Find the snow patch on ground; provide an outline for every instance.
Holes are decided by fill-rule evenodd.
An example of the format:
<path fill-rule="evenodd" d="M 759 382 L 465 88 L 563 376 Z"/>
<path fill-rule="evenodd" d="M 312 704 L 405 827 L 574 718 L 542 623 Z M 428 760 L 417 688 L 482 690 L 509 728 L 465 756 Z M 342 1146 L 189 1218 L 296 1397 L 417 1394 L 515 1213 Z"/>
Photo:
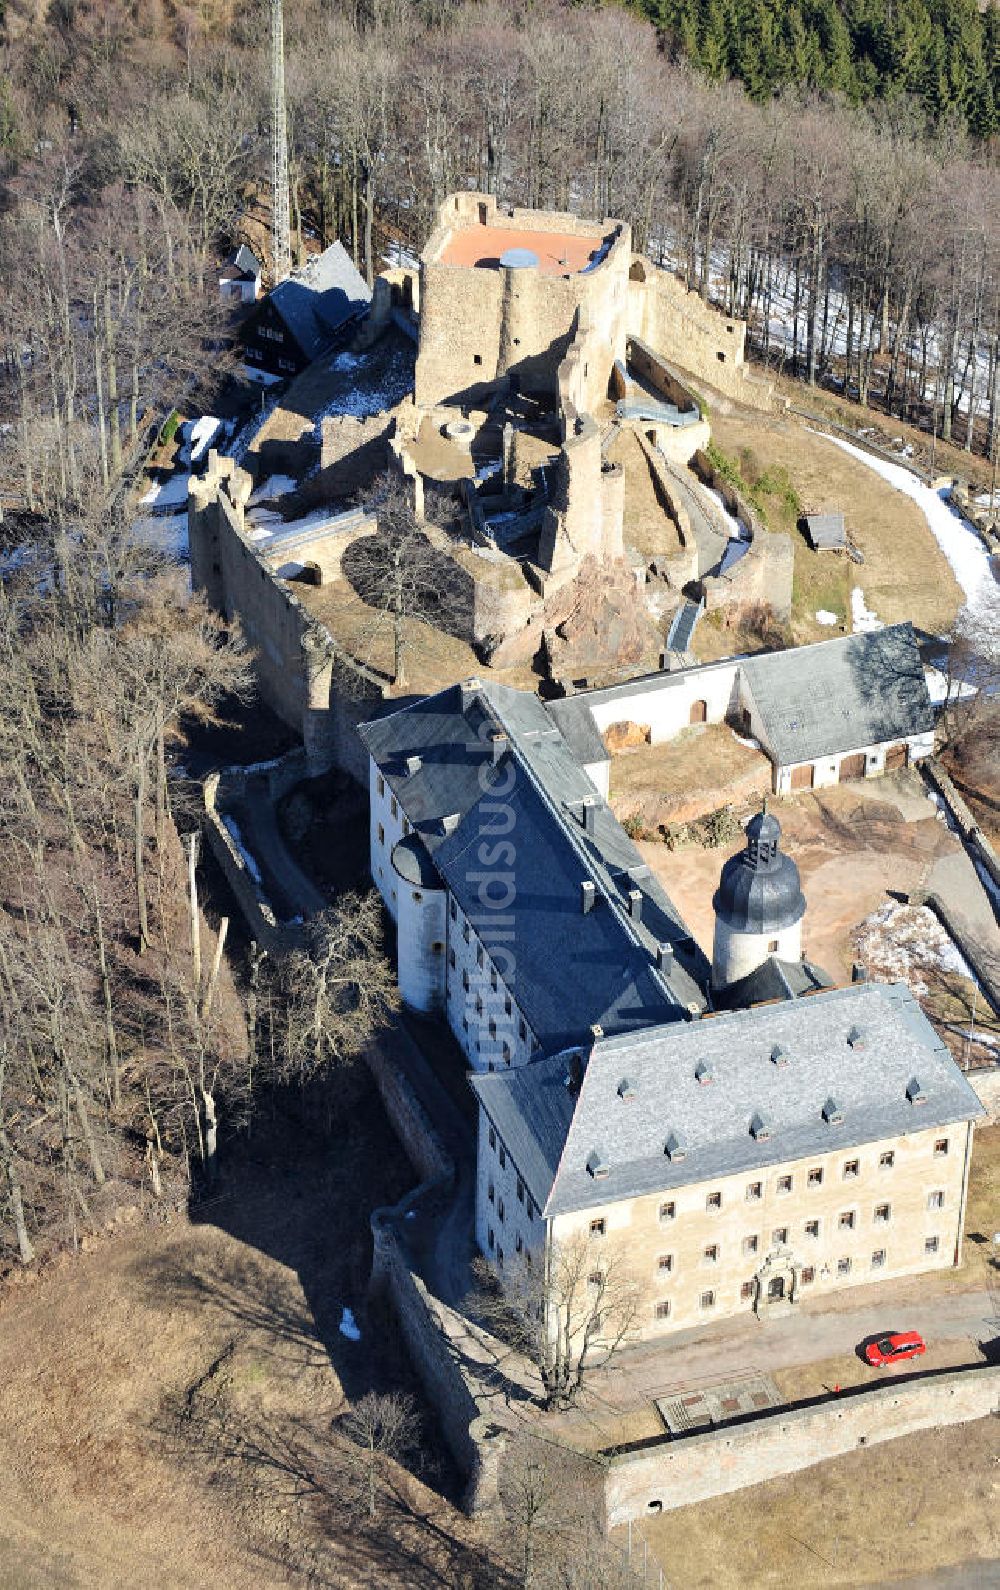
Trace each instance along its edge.
<path fill-rule="evenodd" d="M 828 627 L 837 625 L 839 622 L 838 616 L 834 613 L 823 609 L 816 611 L 815 616 L 818 623 Z"/>
<path fill-rule="evenodd" d="M 216 439 L 223 428 L 223 421 L 213 416 L 202 416 L 191 424 L 188 431 L 187 444 L 189 451 L 189 462 L 195 466 L 205 458 L 210 447 L 215 444 Z"/>
<path fill-rule="evenodd" d="M 150 508 L 153 512 L 164 513 L 187 506 L 189 483 L 189 475 L 185 471 L 173 475 L 164 481 L 154 483 L 140 500 L 141 505 Z"/>
<path fill-rule="evenodd" d="M 361 1341 L 361 1332 L 356 1323 L 352 1310 L 344 1306 L 339 1326 L 339 1333 L 349 1340 L 356 1342 Z"/>
<path fill-rule="evenodd" d="M 819 432 L 829 440 L 878 474 L 890 484 L 917 503 L 962 588 L 968 603 L 973 604 L 981 594 L 986 581 L 991 578 L 987 551 L 973 528 L 946 500 L 948 488 L 935 492 L 906 468 L 874 456 L 840 438 Z"/>
<path fill-rule="evenodd" d="M 860 587 L 854 586 L 851 592 L 852 629 L 854 633 L 866 633 L 880 630 L 885 626 L 873 611 L 867 608 L 863 592 Z"/>
<path fill-rule="evenodd" d="M 352 387 L 339 393 L 319 414 L 316 421 L 317 437 L 320 433 L 320 422 L 326 417 L 351 416 L 357 419 L 367 419 L 393 408 L 412 390 L 413 381 L 411 360 L 400 356 L 395 358 L 386 367 L 380 368 L 377 379 L 366 355 L 344 350 L 333 359 L 330 368 L 337 373 L 356 373 L 357 378 Z"/>
<path fill-rule="evenodd" d="M 233 841 L 254 883 L 259 886 L 261 882 L 261 873 L 254 857 L 244 845 L 239 827 L 234 818 L 224 813 L 220 819 Z"/>
<path fill-rule="evenodd" d="M 279 497 L 295 491 L 298 487 L 298 482 L 290 476 L 282 474 L 275 474 L 268 477 L 251 495 L 248 500 L 248 506 L 252 508 L 260 504 L 275 500 Z"/>
<path fill-rule="evenodd" d="M 935 974 L 957 975 L 974 981 L 974 975 L 952 939 L 929 908 L 889 901 L 862 922 L 854 934 L 855 951 L 859 960 L 868 967 L 870 974 L 879 979 L 905 981 L 917 996 L 928 994 L 927 976 Z"/>

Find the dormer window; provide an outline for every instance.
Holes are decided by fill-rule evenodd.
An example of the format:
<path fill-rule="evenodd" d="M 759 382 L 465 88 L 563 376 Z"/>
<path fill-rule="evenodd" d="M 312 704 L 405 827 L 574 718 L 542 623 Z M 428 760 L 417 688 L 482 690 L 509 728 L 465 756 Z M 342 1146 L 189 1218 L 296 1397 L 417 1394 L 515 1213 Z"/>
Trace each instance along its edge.
<path fill-rule="evenodd" d="M 906 1097 L 911 1104 L 917 1105 L 926 1102 L 926 1093 L 922 1085 L 917 1077 L 913 1076 L 908 1083 L 906 1089 Z"/>
<path fill-rule="evenodd" d="M 671 1162 L 681 1162 L 686 1156 L 686 1145 L 677 1132 L 671 1131 L 667 1136 L 664 1147 L 664 1152 Z"/>
<path fill-rule="evenodd" d="M 715 1077 L 714 1067 L 708 1060 L 700 1060 L 696 1066 L 695 1071 L 695 1077 L 697 1082 L 702 1086 L 712 1084 Z"/>
<path fill-rule="evenodd" d="M 783 1044 L 777 1043 L 772 1047 L 770 1055 L 771 1062 L 779 1069 L 787 1067 L 791 1059 L 790 1051 Z"/>
<path fill-rule="evenodd" d="M 844 1120 L 844 1111 L 840 1104 L 832 1096 L 827 1099 L 822 1108 L 822 1118 L 830 1125 L 841 1125 Z"/>
<path fill-rule="evenodd" d="M 750 1134 L 756 1141 L 765 1142 L 771 1138 L 771 1129 L 770 1122 L 758 1111 L 752 1115 L 750 1122 Z"/>
<path fill-rule="evenodd" d="M 617 1091 L 618 1096 L 625 1102 L 629 1102 L 633 1101 L 636 1095 L 636 1087 L 634 1082 L 627 1077 L 623 1077 L 618 1084 Z"/>
<path fill-rule="evenodd" d="M 850 1028 L 847 1037 L 848 1044 L 854 1051 L 862 1051 L 866 1048 L 864 1031 L 859 1027 L 855 1025 Z"/>
<path fill-rule="evenodd" d="M 598 1180 L 606 1179 L 610 1173 L 610 1166 L 602 1152 L 596 1149 L 591 1152 L 586 1162 L 586 1169 L 593 1179 Z"/>

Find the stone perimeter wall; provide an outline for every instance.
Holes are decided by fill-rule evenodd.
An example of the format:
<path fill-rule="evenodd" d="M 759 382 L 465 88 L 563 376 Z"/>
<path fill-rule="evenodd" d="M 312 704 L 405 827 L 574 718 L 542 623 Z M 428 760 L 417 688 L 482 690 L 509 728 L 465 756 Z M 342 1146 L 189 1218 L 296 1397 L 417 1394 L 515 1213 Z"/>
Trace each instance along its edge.
<path fill-rule="evenodd" d="M 1000 1402 L 1000 1366 L 990 1364 L 924 1378 L 914 1378 L 853 1395 L 844 1394 L 816 1406 L 792 1408 L 738 1425 L 610 1458 L 605 1487 L 605 1522 L 608 1529 L 642 1517 L 688 1505 L 798 1471 L 865 1445 L 873 1445 L 924 1430 L 968 1422 L 996 1413 Z"/>

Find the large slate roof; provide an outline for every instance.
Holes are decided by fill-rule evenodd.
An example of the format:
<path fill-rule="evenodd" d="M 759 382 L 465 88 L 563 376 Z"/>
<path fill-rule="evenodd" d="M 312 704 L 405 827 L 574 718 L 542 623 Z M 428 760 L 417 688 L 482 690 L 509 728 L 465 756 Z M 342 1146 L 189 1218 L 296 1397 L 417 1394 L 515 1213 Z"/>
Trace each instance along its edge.
<path fill-rule="evenodd" d="M 837 638 L 809 646 L 748 656 L 740 664 L 762 722 L 762 743 L 780 767 L 873 745 L 896 741 L 932 730 L 934 715 L 912 626 L 907 622 L 878 631 Z"/>
<path fill-rule="evenodd" d="M 595 1023 L 609 1033 L 684 1018 L 705 1008 L 709 966 L 672 903 L 571 752 L 540 700 L 527 693 L 473 680 L 360 727 L 360 735 L 447 886 L 474 925 L 482 918 L 484 942 L 490 943 L 486 923 L 494 921 L 480 903 L 481 847 L 498 845 L 497 805 L 502 801 L 511 849 L 495 870 L 508 876 L 514 896 L 508 942 L 514 970 L 504 979 L 544 1050 L 551 1051 L 579 1041 Z M 674 945 L 673 962 L 662 971 L 656 962 L 660 944 Z M 593 884 L 595 905 L 584 913 L 581 887 L 586 880 Z M 493 765 L 492 736 L 504 735 L 502 760 Z M 629 914 L 631 890 L 640 891 L 639 915 Z M 584 825 L 585 802 L 590 806 L 590 829 Z"/>
<path fill-rule="evenodd" d="M 364 310 L 371 301 L 371 291 L 341 243 L 337 241 L 273 289 L 269 298 L 308 359 L 315 359 L 323 351 L 332 336 L 344 322 Z"/>
<path fill-rule="evenodd" d="M 507 1072 L 475 1077 L 471 1082 L 545 1214 L 550 1216 L 676 1188 L 976 1118 L 984 1114 L 978 1099 L 905 985 L 861 984 L 814 994 L 805 1000 L 764 1006 L 602 1040 L 592 1047 L 576 1101 L 568 1090 L 566 1056 Z M 751 1135 L 750 1122 L 757 1113 L 771 1133 L 766 1139 Z M 683 1157 L 666 1155 L 665 1143 L 672 1133 L 684 1149 Z M 906 1091 L 913 1078 L 919 1082 L 924 1102 L 911 1103 Z M 843 1113 L 838 1125 L 823 1118 L 828 1099 Z M 608 1174 L 596 1178 L 587 1167 L 595 1155 Z M 694 1070 L 703 1061 L 710 1069 L 711 1081 L 698 1081 Z M 771 1059 L 776 1045 L 786 1051 L 782 1065 Z"/>

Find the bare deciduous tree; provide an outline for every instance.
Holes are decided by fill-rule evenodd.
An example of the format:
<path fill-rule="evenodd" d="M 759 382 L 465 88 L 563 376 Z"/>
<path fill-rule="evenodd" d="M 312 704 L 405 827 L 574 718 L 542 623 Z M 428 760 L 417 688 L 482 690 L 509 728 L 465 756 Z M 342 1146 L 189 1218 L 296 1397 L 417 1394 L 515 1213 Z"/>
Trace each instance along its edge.
<path fill-rule="evenodd" d="M 388 1473 L 392 1464 L 402 1462 L 417 1446 L 420 1424 L 412 1399 L 402 1392 L 380 1393 L 368 1390 L 339 1422 L 338 1428 L 346 1438 L 344 1453 L 349 1472 L 355 1479 L 359 1497 L 369 1521 L 374 1524 L 379 1519 Z"/>
<path fill-rule="evenodd" d="M 642 1299 L 641 1289 L 619 1254 L 597 1259 L 585 1236 L 579 1234 L 552 1246 L 544 1263 L 521 1257 L 507 1264 L 500 1279 L 484 1260 L 477 1261 L 478 1286 L 471 1304 L 476 1314 L 531 1363 L 541 1382 L 543 1406 L 547 1409 L 566 1408 L 574 1403 L 590 1375 L 607 1365 L 634 1336 Z"/>

